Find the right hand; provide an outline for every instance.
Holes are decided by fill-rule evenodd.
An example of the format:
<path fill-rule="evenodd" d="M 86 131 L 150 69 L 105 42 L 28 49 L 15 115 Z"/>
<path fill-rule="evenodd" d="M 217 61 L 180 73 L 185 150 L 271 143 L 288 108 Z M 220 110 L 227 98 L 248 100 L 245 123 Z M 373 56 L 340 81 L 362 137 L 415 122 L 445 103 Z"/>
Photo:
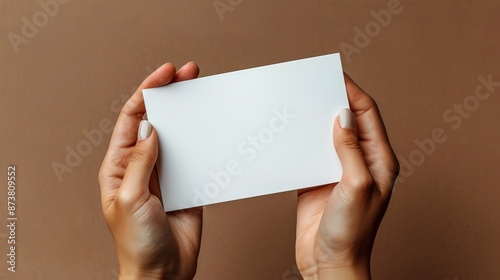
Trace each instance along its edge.
<path fill-rule="evenodd" d="M 196 272 L 198 255 L 200 248 L 202 224 L 202 208 L 197 208 L 165 213 L 162 205 L 158 178 L 155 166 L 158 150 L 157 134 L 148 121 L 142 121 L 145 110 L 142 89 L 161 86 L 172 82 L 197 78 L 199 71 L 195 63 L 188 63 L 177 71 L 172 64 L 167 63 L 160 67 L 146 79 L 124 106 L 120 114 L 112 135 L 110 144 L 99 173 L 99 181 L 101 188 L 102 209 L 109 228 L 113 236 L 117 250 L 120 269 L 120 279 L 172 279 L 179 280 L 192 279 Z"/>
<path fill-rule="evenodd" d="M 298 267 L 304 279 L 370 279 L 370 257 L 376 234 L 389 202 L 393 186 L 399 171 L 399 164 L 389 142 L 381 116 L 374 100 L 359 88 L 349 77 L 345 75 L 346 84 L 351 110 L 343 109 L 334 124 L 334 143 L 343 168 L 343 174 L 339 183 L 298 191 L 296 255 Z"/>

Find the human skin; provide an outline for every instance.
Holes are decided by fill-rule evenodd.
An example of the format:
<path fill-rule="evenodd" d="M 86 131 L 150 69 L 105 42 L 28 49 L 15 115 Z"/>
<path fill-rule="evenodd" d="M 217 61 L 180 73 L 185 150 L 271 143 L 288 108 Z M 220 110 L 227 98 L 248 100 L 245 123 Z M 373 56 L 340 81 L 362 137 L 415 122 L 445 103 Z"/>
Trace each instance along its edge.
<path fill-rule="evenodd" d="M 298 191 L 296 243 L 296 258 L 298 267 L 304 279 L 371 279 L 370 270 L 370 258 L 377 231 L 389 203 L 394 183 L 399 172 L 399 164 L 389 142 L 385 127 L 375 101 L 352 81 L 349 76 L 344 75 L 351 110 L 343 109 L 334 123 L 333 137 L 335 147 L 343 168 L 343 174 L 339 183 Z"/>
<path fill-rule="evenodd" d="M 177 70 L 171 63 L 164 64 L 147 78 L 124 106 L 119 116 L 105 157 L 99 173 L 103 214 L 114 239 L 120 267 L 120 279 L 193 279 L 196 271 L 201 239 L 203 207 L 165 213 L 162 205 L 157 173 L 155 167 L 158 151 L 157 135 L 153 127 L 143 119 L 145 111 L 142 89 L 156 87 L 179 81 L 197 78 L 199 71 L 197 65 L 191 62 Z M 374 101 L 346 76 L 346 84 L 353 114 L 348 110 L 343 110 L 335 123 L 334 142 L 344 170 L 341 183 L 298 191 L 296 256 L 299 269 L 305 279 L 370 279 L 369 262 L 375 236 L 389 200 L 393 184 L 398 172 L 398 163 L 390 146 L 380 114 Z"/>
<path fill-rule="evenodd" d="M 197 208 L 165 213 L 162 205 L 157 173 L 155 166 L 158 150 L 157 136 L 155 130 L 144 126 L 141 130 L 146 138 L 138 139 L 139 127 L 145 113 L 145 107 L 141 89 L 161 86 L 173 82 L 197 78 L 199 71 L 197 65 L 191 62 L 178 70 L 170 63 L 164 64 L 148 77 L 126 103 L 120 113 L 111 138 L 110 144 L 99 173 L 103 214 L 115 241 L 120 269 L 120 279 L 173 279 L 177 280 L 192 279 L 196 272 L 198 254 L 200 249 L 203 209 Z"/>

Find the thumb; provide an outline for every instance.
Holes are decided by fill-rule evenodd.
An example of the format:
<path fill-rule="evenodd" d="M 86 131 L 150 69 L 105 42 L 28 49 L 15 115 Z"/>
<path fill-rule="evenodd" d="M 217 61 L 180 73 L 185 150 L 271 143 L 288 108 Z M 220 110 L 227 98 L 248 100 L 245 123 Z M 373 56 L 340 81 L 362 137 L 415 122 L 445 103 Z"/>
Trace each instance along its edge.
<path fill-rule="evenodd" d="M 367 166 L 363 152 L 360 146 L 357 132 L 355 119 L 354 115 L 350 109 L 346 108 L 340 111 L 337 118 L 334 129 L 334 145 L 342 165 L 343 171 L 342 177 L 339 185 L 344 189 L 346 194 L 355 194 L 357 190 L 364 192 L 367 187 L 371 186 L 372 177 Z"/>
<path fill-rule="evenodd" d="M 343 170 L 342 176 L 339 183 L 335 185 L 331 193 L 322 216 L 319 229 L 319 234 L 327 248 L 339 248 L 339 245 L 345 244 L 346 241 L 351 239 L 344 234 L 348 232 L 348 236 L 355 236 L 354 233 L 359 231 L 364 217 L 363 209 L 366 205 L 366 198 L 370 197 L 371 175 L 365 162 L 364 155 L 359 143 L 355 117 L 350 109 L 346 108 L 340 111 L 335 122 L 333 131 L 334 145 L 341 163 Z"/>
<path fill-rule="evenodd" d="M 149 183 L 151 175 L 157 159 L 158 151 L 158 142 L 156 132 L 151 124 L 146 120 L 142 120 L 139 126 L 137 140 L 135 147 L 129 157 L 129 161 L 125 173 L 122 185 L 118 191 L 119 197 L 122 202 L 134 202 L 145 195 L 149 195 Z"/>

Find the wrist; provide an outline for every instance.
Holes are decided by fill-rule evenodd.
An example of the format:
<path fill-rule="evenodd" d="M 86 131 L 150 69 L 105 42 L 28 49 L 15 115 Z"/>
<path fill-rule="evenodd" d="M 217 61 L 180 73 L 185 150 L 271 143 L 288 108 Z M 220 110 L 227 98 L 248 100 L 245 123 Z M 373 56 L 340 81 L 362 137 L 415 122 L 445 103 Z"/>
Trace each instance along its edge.
<path fill-rule="evenodd" d="M 362 267 L 358 268 L 352 267 L 346 267 L 344 268 L 340 268 L 328 270 L 323 270 L 319 272 L 319 279 L 332 279 L 353 280 L 371 280 L 370 269 Z"/>
<path fill-rule="evenodd" d="M 369 263 L 367 264 L 363 264 L 351 265 L 332 267 L 318 267 L 318 268 L 306 271 L 301 271 L 302 276 L 304 280 L 330 280 L 334 279 L 349 280 L 371 280 L 371 275 Z"/>
<path fill-rule="evenodd" d="M 194 274 L 186 274 L 179 270 L 177 262 L 165 260 L 160 262 L 152 263 L 144 263 L 143 260 L 125 258 L 123 254 L 118 254 L 119 268 L 119 280 L 187 280 L 191 280 L 194 278 Z"/>
<path fill-rule="evenodd" d="M 141 274 L 124 274 L 120 273 L 119 280 L 191 280 L 194 278 L 187 278 L 183 276 L 181 276 L 170 274 L 155 275 Z"/>
<path fill-rule="evenodd" d="M 188 277 L 177 275 L 170 273 L 164 271 L 160 269 L 154 270 L 147 270 L 149 271 L 138 269 L 132 269 L 120 269 L 119 280 L 192 280 L 192 277 Z"/>

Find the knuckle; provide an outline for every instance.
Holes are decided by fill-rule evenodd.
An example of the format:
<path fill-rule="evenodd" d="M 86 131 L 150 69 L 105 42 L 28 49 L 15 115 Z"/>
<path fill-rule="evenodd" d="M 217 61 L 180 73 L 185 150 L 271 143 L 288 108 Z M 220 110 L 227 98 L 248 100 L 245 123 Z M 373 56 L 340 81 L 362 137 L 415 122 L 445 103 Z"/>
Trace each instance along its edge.
<path fill-rule="evenodd" d="M 133 162 L 140 162 L 148 160 L 150 160 L 150 154 L 146 149 L 139 147 L 136 146 L 136 147 L 133 151 L 130 156 L 130 161 Z"/>
<path fill-rule="evenodd" d="M 129 193 L 125 192 L 122 191 L 117 193 L 114 200 L 115 200 L 116 204 L 121 206 L 122 207 L 126 207 L 134 203 L 135 198 L 131 195 Z"/>
<path fill-rule="evenodd" d="M 398 159 L 394 156 L 393 156 L 388 159 L 380 162 L 380 170 L 384 171 L 384 175 L 387 174 L 387 179 L 391 181 L 395 180 L 398 176 L 400 172 L 400 165 Z"/>
<path fill-rule="evenodd" d="M 109 163 L 103 162 L 98 172 L 98 176 L 97 176 L 99 187 L 100 185 L 101 192 L 109 187 L 113 186 L 114 182 L 114 172 L 112 167 Z"/>
<path fill-rule="evenodd" d="M 388 171 L 392 174 L 394 178 L 397 178 L 399 176 L 400 170 L 400 164 L 397 158 L 395 156 L 388 164 Z"/>
<path fill-rule="evenodd" d="M 105 179 L 107 174 L 107 170 L 106 165 L 105 163 L 102 163 L 100 168 L 98 172 L 98 181 L 101 186 L 103 185 Z"/>
<path fill-rule="evenodd" d="M 361 151 L 359 143 L 359 141 L 356 135 L 350 134 L 351 135 L 346 135 L 342 140 L 342 145 L 349 149 L 355 150 L 359 150 Z"/>
<path fill-rule="evenodd" d="M 144 192 L 138 191 L 134 192 L 120 191 L 118 191 L 114 199 L 115 202 L 117 206 L 121 209 L 133 209 L 141 199 L 142 196 L 143 198 Z"/>
<path fill-rule="evenodd" d="M 370 104 L 371 102 L 372 107 L 378 110 L 378 105 L 376 101 L 373 97 L 369 96 Z"/>
<path fill-rule="evenodd" d="M 370 108 L 373 108 L 378 110 L 378 105 L 375 99 L 369 95 L 367 93 L 366 97 L 366 101 Z"/>
<path fill-rule="evenodd" d="M 343 179 L 343 184 L 348 188 L 352 190 L 363 191 L 370 188 L 374 183 L 374 181 L 373 177 L 369 174 L 359 174 L 355 176 L 348 176 L 347 178 Z"/>

